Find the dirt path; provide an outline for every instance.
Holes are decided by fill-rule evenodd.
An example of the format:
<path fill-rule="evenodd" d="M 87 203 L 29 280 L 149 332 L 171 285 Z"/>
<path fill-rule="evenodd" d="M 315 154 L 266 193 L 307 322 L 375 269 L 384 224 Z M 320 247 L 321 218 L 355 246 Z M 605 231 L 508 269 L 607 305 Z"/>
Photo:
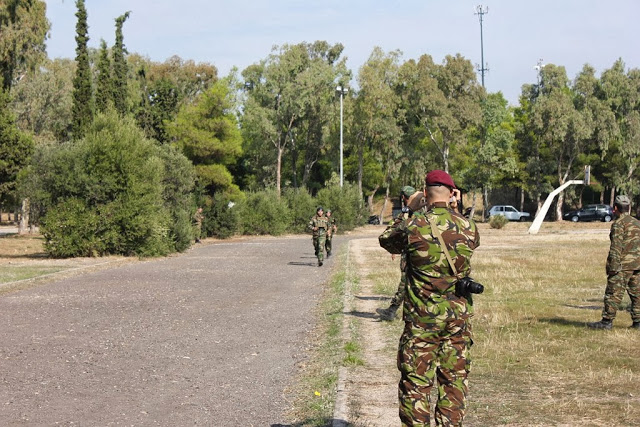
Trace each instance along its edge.
<path fill-rule="evenodd" d="M 388 306 L 389 298 L 375 292 L 373 280 L 369 277 L 375 267 L 366 262 L 371 252 L 386 253 L 378 245 L 377 238 L 370 238 L 350 241 L 350 264 L 359 278 L 359 283 L 353 295 L 352 312 L 359 313 L 359 325 L 357 340 L 362 350 L 363 365 L 347 369 L 346 387 L 348 395 L 350 423 L 355 426 L 387 427 L 399 425 L 397 399 L 397 386 L 398 376 L 396 368 L 395 352 L 389 350 L 396 347 L 400 328 L 398 320 L 392 323 L 379 321 L 375 308 Z"/>

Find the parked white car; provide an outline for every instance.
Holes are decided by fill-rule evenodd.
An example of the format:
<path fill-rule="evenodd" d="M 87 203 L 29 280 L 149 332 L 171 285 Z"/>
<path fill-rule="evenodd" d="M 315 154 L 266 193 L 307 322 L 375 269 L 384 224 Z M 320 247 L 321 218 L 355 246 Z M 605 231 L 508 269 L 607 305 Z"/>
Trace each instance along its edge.
<path fill-rule="evenodd" d="M 525 221 L 530 219 L 530 214 L 526 212 L 522 212 L 518 211 L 515 207 L 508 205 L 495 205 L 489 210 L 488 215 L 490 217 L 496 215 L 500 215 L 505 216 L 508 220 L 513 221 Z"/>

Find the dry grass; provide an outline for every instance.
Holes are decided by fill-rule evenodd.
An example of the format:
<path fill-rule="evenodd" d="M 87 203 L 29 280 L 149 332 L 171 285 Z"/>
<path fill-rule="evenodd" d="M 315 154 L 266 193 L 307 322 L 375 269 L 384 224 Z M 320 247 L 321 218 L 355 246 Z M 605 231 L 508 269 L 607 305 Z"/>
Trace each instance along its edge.
<path fill-rule="evenodd" d="M 640 392 L 637 385 L 640 381 L 640 333 L 627 329 L 631 322 L 628 312 L 619 312 L 612 331 L 593 331 L 585 327 L 586 322 L 599 320 L 606 278 L 604 268 L 609 245 L 608 234 L 610 224 L 595 223 L 587 224 L 544 224 L 538 235 L 527 235 L 529 224 L 511 223 L 501 230 L 494 230 L 480 223 L 481 245 L 475 253 L 472 261 L 474 278 L 485 285 L 485 293 L 475 298 L 473 362 L 470 383 L 469 409 L 465 426 L 546 426 L 550 425 L 611 426 L 640 425 Z M 383 294 L 393 295 L 399 275 L 397 263 L 392 263 L 388 255 L 371 253 L 371 263 L 379 263 L 381 269 L 370 276 Z M 401 322 L 390 324 L 389 333 L 396 333 Z"/>

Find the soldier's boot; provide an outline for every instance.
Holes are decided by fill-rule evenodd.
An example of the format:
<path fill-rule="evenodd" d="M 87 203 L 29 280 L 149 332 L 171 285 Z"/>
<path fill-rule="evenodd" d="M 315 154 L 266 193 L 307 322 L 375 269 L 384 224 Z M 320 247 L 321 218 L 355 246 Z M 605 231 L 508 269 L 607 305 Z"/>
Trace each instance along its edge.
<path fill-rule="evenodd" d="M 323 262 L 322 260 L 318 260 L 318 265 L 319 267 L 323 266 Z"/>
<path fill-rule="evenodd" d="M 600 329 L 611 330 L 612 328 L 612 320 L 603 318 L 603 319 L 597 322 L 586 323 L 588 327 L 594 329 Z"/>
<path fill-rule="evenodd" d="M 391 321 L 395 319 L 397 310 L 398 310 L 399 306 L 400 305 L 390 305 L 389 307 L 385 309 L 379 308 L 375 311 L 380 315 L 380 319 L 386 321 Z"/>
<path fill-rule="evenodd" d="M 328 259 L 331 255 L 331 251 L 329 251 L 331 250 L 327 251 L 327 257 Z"/>
<path fill-rule="evenodd" d="M 630 327 L 630 328 L 640 330 L 640 320 L 639 322 L 635 322 L 635 320 Z"/>

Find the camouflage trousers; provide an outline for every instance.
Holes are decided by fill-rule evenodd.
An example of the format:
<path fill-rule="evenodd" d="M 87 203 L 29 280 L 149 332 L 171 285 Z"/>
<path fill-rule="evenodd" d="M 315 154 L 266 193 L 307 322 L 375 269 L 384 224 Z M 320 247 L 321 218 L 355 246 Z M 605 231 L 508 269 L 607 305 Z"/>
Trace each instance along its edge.
<path fill-rule="evenodd" d="M 406 291 L 406 255 L 403 253 L 401 256 L 400 269 L 401 267 L 401 275 L 397 290 L 393 297 L 392 297 L 390 305 L 393 306 L 400 306 L 403 304 L 404 298 Z"/>
<path fill-rule="evenodd" d="M 640 269 L 633 271 L 622 271 L 608 275 L 607 285 L 604 298 L 604 306 L 602 314 L 603 319 L 613 320 L 616 316 L 617 311 L 621 309 L 621 304 L 625 289 L 631 299 L 631 316 L 633 322 L 640 322 Z"/>
<path fill-rule="evenodd" d="M 324 251 L 326 235 L 324 234 L 320 234 L 316 236 L 314 234 L 313 239 L 313 243 L 315 251 L 315 254 L 318 260 L 318 261 L 322 262 L 324 258 Z"/>
<path fill-rule="evenodd" d="M 398 355 L 398 368 L 402 374 L 399 384 L 399 414 L 403 426 L 430 426 L 430 393 L 437 381 L 438 396 L 435 411 L 435 421 L 437 426 L 462 426 L 465 409 L 465 401 L 468 389 L 467 378 L 470 366 L 469 349 L 472 343 L 470 331 L 466 321 L 462 328 L 456 326 L 452 328 L 450 322 L 439 322 L 428 326 L 405 322 L 405 327 L 400 340 Z M 453 335 L 449 333 L 453 329 L 458 329 Z"/>
<path fill-rule="evenodd" d="M 332 249 L 332 236 L 331 234 L 327 234 L 326 236 L 325 243 L 324 247 L 325 247 L 327 254 L 330 254 Z"/>

